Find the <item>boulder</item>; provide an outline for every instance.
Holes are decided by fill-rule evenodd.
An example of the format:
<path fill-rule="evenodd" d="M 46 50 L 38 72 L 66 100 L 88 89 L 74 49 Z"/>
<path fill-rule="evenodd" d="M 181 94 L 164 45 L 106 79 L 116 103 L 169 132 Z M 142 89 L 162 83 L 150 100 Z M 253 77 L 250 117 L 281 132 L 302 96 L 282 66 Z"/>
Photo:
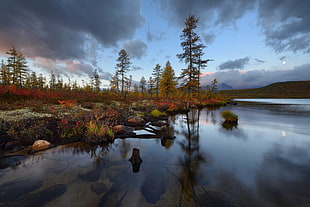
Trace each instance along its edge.
<path fill-rule="evenodd" d="M 122 125 L 117 125 L 113 127 L 112 126 L 112 130 L 115 132 L 117 133 L 115 134 L 126 134 L 134 131 L 134 128 L 128 126 Z"/>
<path fill-rule="evenodd" d="M 51 143 L 45 140 L 36 140 L 32 146 L 32 149 L 35 151 L 39 151 L 49 149 L 52 145 Z"/>
<path fill-rule="evenodd" d="M 141 118 L 143 117 L 136 116 L 132 116 L 134 117 L 130 117 L 126 122 L 126 125 L 131 126 L 144 126 L 146 123 L 145 119 Z"/>

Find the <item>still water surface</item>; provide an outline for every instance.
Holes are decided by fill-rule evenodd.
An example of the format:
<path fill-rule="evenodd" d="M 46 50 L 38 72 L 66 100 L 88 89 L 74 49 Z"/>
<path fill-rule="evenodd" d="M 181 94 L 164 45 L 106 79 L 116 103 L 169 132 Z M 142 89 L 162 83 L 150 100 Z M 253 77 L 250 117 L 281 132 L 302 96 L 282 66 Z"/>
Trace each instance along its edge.
<path fill-rule="evenodd" d="M 170 133 L 174 135 L 176 139 L 116 139 L 111 145 L 91 147 L 78 143 L 62 146 L 25 158 L 19 166 L 0 169 L 0 206 L 55 206 L 285 206 L 310 206 L 310 101 L 299 104 L 277 104 L 241 102 L 237 105 L 224 107 L 216 110 L 205 109 L 200 111 L 194 110 L 187 115 L 178 115 L 170 118 Z M 223 127 L 220 113 L 224 110 L 230 110 L 239 116 L 239 124 L 235 127 Z M 139 148 L 142 164 L 133 166 L 128 160 L 131 156 L 134 148 Z"/>

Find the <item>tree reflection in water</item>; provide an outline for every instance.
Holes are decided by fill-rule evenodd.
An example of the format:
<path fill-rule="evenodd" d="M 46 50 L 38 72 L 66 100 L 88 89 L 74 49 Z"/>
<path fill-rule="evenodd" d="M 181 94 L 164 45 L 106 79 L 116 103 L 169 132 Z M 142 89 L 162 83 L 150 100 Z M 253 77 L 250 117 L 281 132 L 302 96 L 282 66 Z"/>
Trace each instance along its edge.
<path fill-rule="evenodd" d="M 200 110 L 191 110 L 187 115 L 186 113 L 184 123 L 187 125 L 183 127 L 181 126 L 182 129 L 181 133 L 185 138 L 183 141 L 179 142 L 181 148 L 184 152 L 184 157 L 180 158 L 179 161 L 182 167 L 180 174 L 180 177 L 182 181 L 182 194 L 180 198 L 180 204 L 188 202 L 190 203 L 194 203 L 199 207 L 199 202 L 197 194 L 195 190 L 195 185 L 197 184 L 196 180 L 198 171 L 201 163 L 206 161 L 199 149 L 199 124 Z"/>

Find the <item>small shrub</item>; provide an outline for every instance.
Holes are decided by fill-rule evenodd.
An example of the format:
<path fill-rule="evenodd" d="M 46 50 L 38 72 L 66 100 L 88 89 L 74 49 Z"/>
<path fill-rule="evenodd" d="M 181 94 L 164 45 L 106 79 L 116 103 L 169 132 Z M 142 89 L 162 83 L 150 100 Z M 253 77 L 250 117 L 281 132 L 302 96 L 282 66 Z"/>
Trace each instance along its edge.
<path fill-rule="evenodd" d="M 158 109 L 154 109 L 151 113 L 151 114 L 153 117 L 157 117 L 166 116 L 166 113 L 159 111 Z"/>
<path fill-rule="evenodd" d="M 237 124 L 238 120 L 238 116 L 232 112 L 228 110 L 226 110 L 222 112 L 221 115 L 225 120 L 226 123 L 233 123 Z"/>
<path fill-rule="evenodd" d="M 100 143 L 113 140 L 114 136 L 114 134 L 113 130 L 109 127 L 104 125 L 105 124 L 100 124 L 95 121 L 91 120 L 87 126 L 87 134 L 86 141 L 92 143 Z"/>

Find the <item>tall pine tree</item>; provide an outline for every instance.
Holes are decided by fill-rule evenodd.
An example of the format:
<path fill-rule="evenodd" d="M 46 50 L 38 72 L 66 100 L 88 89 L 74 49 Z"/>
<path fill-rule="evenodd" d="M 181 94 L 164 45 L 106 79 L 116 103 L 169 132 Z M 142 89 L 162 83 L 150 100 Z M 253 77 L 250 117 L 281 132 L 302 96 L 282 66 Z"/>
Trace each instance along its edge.
<path fill-rule="evenodd" d="M 157 98 L 158 97 L 160 89 L 160 81 L 162 74 L 162 69 L 160 65 L 158 64 L 157 63 L 155 67 L 154 67 L 152 75 L 154 76 L 154 81 L 155 85 L 154 86 L 154 90 L 156 94 Z"/>
<path fill-rule="evenodd" d="M 120 75 L 121 87 L 121 95 L 125 96 L 126 79 L 127 79 L 126 73 L 129 71 L 129 68 L 131 64 L 129 57 L 125 49 L 121 49 L 123 50 L 120 50 L 118 60 L 117 58 L 117 62 L 118 62 L 116 66 L 119 77 Z"/>
<path fill-rule="evenodd" d="M 195 31 L 197 24 L 199 20 L 193 15 L 189 15 L 185 22 L 185 26 L 180 37 L 182 42 L 181 41 L 181 45 L 183 49 L 183 53 L 176 56 L 188 66 L 184 69 L 183 68 L 180 78 L 183 78 L 182 88 L 187 91 L 187 108 L 189 108 L 189 103 L 191 98 L 194 93 L 199 91 L 200 84 L 199 79 L 200 73 L 199 66 L 201 64 L 201 60 L 202 50 L 205 47 L 201 43 L 200 38 Z"/>

